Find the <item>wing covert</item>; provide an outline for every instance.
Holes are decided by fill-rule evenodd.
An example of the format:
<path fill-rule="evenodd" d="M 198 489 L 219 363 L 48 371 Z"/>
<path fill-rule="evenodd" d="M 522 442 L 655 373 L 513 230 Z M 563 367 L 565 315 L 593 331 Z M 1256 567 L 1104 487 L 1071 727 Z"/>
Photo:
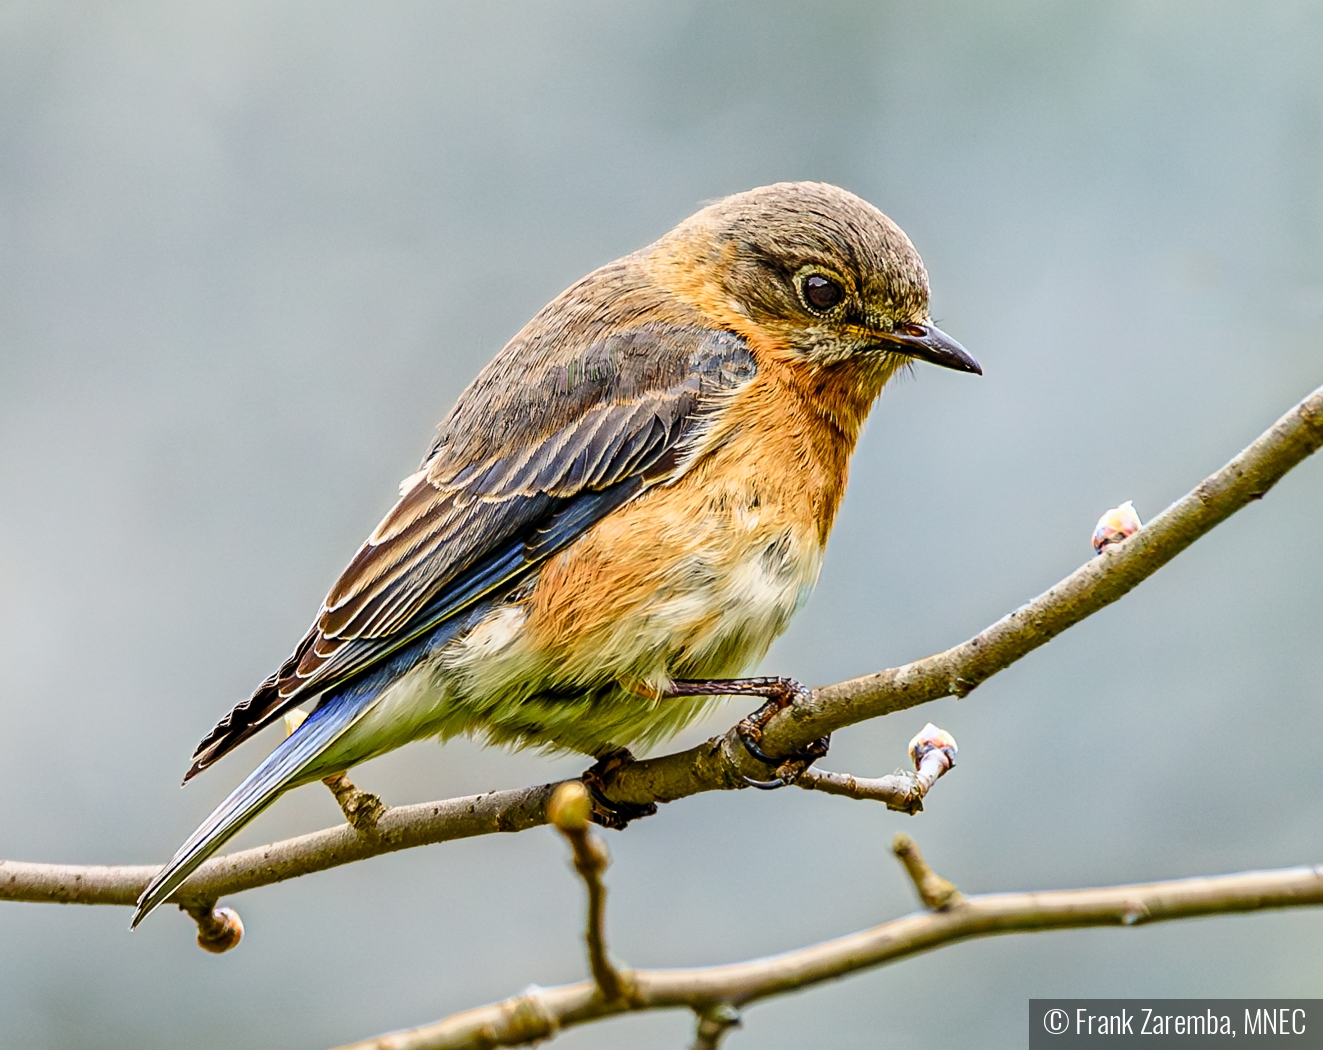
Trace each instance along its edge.
<path fill-rule="evenodd" d="M 747 345 L 733 333 L 691 325 L 649 325 L 611 333 L 575 353 L 541 360 L 530 375 L 514 343 L 467 389 L 441 427 L 420 471 L 407 481 L 399 500 L 360 548 L 328 594 L 316 622 L 281 668 L 224 718 L 198 746 L 187 779 L 293 706 L 351 678 L 499 587 L 509 586 L 647 486 L 675 479 L 716 408 L 753 378 L 757 368 Z M 504 366 L 504 382 L 492 381 Z"/>

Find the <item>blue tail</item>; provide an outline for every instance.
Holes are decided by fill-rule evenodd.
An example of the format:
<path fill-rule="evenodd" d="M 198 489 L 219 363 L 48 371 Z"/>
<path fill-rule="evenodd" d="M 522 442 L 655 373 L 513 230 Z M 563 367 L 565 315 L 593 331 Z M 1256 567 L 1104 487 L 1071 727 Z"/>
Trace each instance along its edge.
<path fill-rule="evenodd" d="M 168 898 L 215 851 L 272 803 L 294 781 L 305 768 L 340 737 L 375 701 L 380 690 L 352 689 L 326 700 L 247 777 L 189 837 L 166 866 L 152 879 L 139 898 L 131 929 Z"/>
<path fill-rule="evenodd" d="M 130 929 L 134 928 L 157 907 L 168 899 L 206 859 L 278 798 L 281 793 L 299 781 L 306 769 L 368 711 L 387 686 L 485 615 L 493 607 L 491 601 L 478 603 L 462 615 L 449 619 L 394 654 L 372 672 L 326 694 L 306 720 L 288 737 L 226 798 L 178 850 L 173 858 L 151 881 L 140 896 Z"/>

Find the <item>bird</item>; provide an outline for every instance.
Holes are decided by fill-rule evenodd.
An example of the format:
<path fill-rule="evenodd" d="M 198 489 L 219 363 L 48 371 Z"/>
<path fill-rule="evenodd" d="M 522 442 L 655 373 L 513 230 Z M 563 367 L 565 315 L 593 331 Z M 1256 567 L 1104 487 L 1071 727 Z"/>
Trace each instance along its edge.
<path fill-rule="evenodd" d="M 138 901 L 133 927 L 171 896 L 201 863 L 285 791 L 346 769 L 415 740 L 469 735 L 485 743 L 606 757 L 663 740 L 697 718 L 721 695 L 762 696 L 765 714 L 794 701 L 799 686 L 790 679 L 744 678 L 811 595 L 845 488 L 849 462 L 869 410 L 889 380 L 918 361 L 981 375 L 979 362 L 930 320 L 928 271 L 907 235 L 877 208 L 845 189 L 818 182 L 782 182 L 725 197 L 707 205 L 650 245 L 591 272 L 543 307 L 476 376 L 440 424 L 418 470 L 402 481 L 398 499 L 332 586 L 312 626 L 282 665 L 198 744 L 185 783 L 292 708 L 311 705 L 310 714 L 214 811 L 149 882 Z M 783 761 L 758 747 L 757 722 L 747 721 L 750 753 L 771 765 Z"/>

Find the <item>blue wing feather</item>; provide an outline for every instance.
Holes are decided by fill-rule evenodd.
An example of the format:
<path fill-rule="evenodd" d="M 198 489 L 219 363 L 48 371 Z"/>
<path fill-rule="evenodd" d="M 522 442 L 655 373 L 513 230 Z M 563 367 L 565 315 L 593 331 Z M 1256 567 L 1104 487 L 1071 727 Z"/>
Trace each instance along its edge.
<path fill-rule="evenodd" d="M 405 494 L 336 583 L 315 625 L 289 659 L 247 700 L 237 705 L 198 746 L 188 779 L 300 701 L 320 694 L 317 709 L 213 813 L 142 892 L 134 925 L 178 890 L 194 870 L 285 790 L 309 777 L 310 766 L 370 708 L 387 685 L 489 610 L 548 558 L 647 487 L 671 476 L 687 440 L 706 414 L 757 373 L 753 355 L 733 333 L 683 325 L 619 330 L 588 346 L 568 347 L 565 363 L 547 363 L 513 383 L 474 382 L 446 421 L 425 465 L 430 475 Z M 527 370 L 514 354 L 502 367 Z"/>
<path fill-rule="evenodd" d="M 667 475 L 686 439 L 706 414 L 757 373 L 749 348 L 733 333 L 692 326 L 645 327 L 617 332 L 579 351 L 582 367 L 520 367 L 521 380 L 494 384 L 478 379 L 461 398 L 424 463 L 429 478 L 406 492 L 336 582 L 316 622 L 291 656 L 253 695 L 235 706 L 198 745 L 186 781 L 293 706 L 360 673 L 435 618 L 426 609 L 463 587 L 466 570 L 531 530 L 546 527 L 550 518 L 581 498 L 617 492 L 616 486 L 645 475 L 654 482 Z"/>
<path fill-rule="evenodd" d="M 370 709 L 384 688 L 485 613 L 493 603 L 487 602 L 471 610 L 469 616 L 453 617 L 435 627 L 430 634 L 400 649 L 392 657 L 377 665 L 372 672 L 323 696 L 308 718 L 249 774 L 179 848 L 169 863 L 152 879 L 139 898 L 131 929 L 174 893 L 204 861 L 299 780 L 304 771 Z"/>
<path fill-rule="evenodd" d="M 573 500 L 528 539 L 512 543 L 468 571 L 420 616 L 417 630 L 397 640 L 390 653 L 373 664 L 369 671 L 328 691 L 302 725 L 281 743 L 213 812 L 178 850 L 170 862 L 155 876 L 140 896 L 131 928 L 136 927 L 151 911 L 167 900 L 202 863 L 285 791 L 370 708 L 385 687 L 485 615 L 500 599 L 500 591 L 518 583 L 544 559 L 565 546 L 640 490 L 641 482 L 634 478 L 602 492 L 590 493 Z"/>

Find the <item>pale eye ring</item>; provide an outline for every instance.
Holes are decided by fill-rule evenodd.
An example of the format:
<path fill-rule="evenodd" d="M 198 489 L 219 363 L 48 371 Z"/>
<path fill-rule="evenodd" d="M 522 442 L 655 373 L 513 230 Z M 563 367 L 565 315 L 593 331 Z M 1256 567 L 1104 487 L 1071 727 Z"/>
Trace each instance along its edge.
<path fill-rule="evenodd" d="M 838 282 L 824 275 L 815 273 L 804 278 L 801 283 L 801 294 L 807 306 L 817 312 L 827 312 L 839 304 L 844 297 L 844 290 Z"/>

